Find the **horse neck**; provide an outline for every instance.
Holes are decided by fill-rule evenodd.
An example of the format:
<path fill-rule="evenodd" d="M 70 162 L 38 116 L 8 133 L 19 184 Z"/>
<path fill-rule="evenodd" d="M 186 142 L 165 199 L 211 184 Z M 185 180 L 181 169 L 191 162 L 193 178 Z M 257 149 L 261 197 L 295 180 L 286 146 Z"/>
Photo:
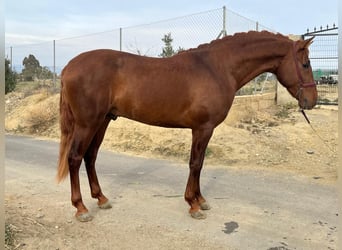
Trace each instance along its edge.
<path fill-rule="evenodd" d="M 283 58 L 287 55 L 292 44 L 290 40 L 284 39 L 274 39 L 257 38 L 257 39 L 245 41 L 232 41 L 222 46 L 215 52 L 216 60 L 216 64 L 222 64 L 216 68 L 221 69 L 221 75 L 225 75 L 228 85 L 229 78 L 233 76 L 236 83 L 236 91 L 257 76 L 265 72 L 275 73 Z"/>

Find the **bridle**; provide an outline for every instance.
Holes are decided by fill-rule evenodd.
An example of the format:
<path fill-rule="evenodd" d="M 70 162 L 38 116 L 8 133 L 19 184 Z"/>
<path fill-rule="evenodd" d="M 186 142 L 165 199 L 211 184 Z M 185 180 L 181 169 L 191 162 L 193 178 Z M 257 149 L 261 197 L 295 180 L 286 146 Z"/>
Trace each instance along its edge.
<path fill-rule="evenodd" d="M 295 64 L 297 75 L 299 79 L 299 87 L 298 91 L 297 96 L 300 95 L 301 92 L 303 88 L 317 87 L 315 82 L 304 82 L 299 66 L 299 64 L 296 55 L 296 44 L 297 43 L 293 42 L 293 56 Z"/>
<path fill-rule="evenodd" d="M 293 56 L 295 64 L 297 75 L 300 81 L 299 82 L 299 86 L 297 94 L 298 99 L 299 98 L 302 92 L 303 88 L 317 87 L 315 82 L 304 82 L 299 66 L 298 61 L 296 55 L 296 46 L 295 48 L 296 43 L 294 41 L 293 43 Z M 305 109 L 300 109 L 301 112 L 308 123 L 309 124 L 311 125 L 309 120 L 304 110 Z M 311 66 L 310 65 L 308 61 L 307 67 Z"/>

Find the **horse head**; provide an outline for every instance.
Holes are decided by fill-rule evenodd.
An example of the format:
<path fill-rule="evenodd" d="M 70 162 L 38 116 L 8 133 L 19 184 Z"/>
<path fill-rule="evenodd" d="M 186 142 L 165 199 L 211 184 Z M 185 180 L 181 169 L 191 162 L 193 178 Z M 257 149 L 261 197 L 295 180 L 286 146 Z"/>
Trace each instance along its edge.
<path fill-rule="evenodd" d="M 309 51 L 308 49 L 311 43 L 313 38 L 306 40 L 301 40 L 294 42 L 289 51 L 283 59 L 280 64 L 276 72 L 278 80 L 285 86 L 291 95 L 297 99 L 299 104 L 300 108 L 305 109 L 312 109 L 316 105 L 317 101 L 317 92 L 316 85 L 314 80 L 309 58 Z"/>

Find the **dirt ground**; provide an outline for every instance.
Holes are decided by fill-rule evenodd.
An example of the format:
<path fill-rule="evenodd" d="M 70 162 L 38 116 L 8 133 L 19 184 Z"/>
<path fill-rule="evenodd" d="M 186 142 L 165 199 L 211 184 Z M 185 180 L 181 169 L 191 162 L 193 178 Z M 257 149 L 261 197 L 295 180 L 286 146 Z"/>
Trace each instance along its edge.
<path fill-rule="evenodd" d="M 150 199 L 161 190 L 147 190 L 136 191 L 127 186 L 120 189 L 120 196 L 113 197 L 109 196 L 114 206 L 109 210 L 100 210 L 89 196 L 85 195 L 83 199 L 91 213 L 97 215 L 91 222 L 81 223 L 73 218 L 74 210 L 68 198 L 70 190 L 69 183 L 65 182 L 57 186 L 51 183 L 51 172 L 42 170 L 36 171 L 33 166 L 28 166 L 20 171 L 19 177 L 6 183 L 7 193 L 5 198 L 6 220 L 9 229 L 8 238 L 12 238 L 12 242 L 6 246 L 7 249 L 44 250 L 63 250 L 96 249 L 103 250 L 112 249 L 116 250 L 127 249 L 169 249 L 228 249 L 223 245 L 200 236 L 196 232 L 196 223 L 191 229 L 183 225 L 181 221 L 194 221 L 186 214 L 187 207 L 182 198 Z M 84 194 L 88 193 L 86 176 L 81 174 L 81 182 Z M 170 216 L 175 218 L 173 225 L 166 225 L 163 220 L 170 220 Z M 108 183 L 102 179 L 101 183 L 103 188 L 108 189 Z M 167 214 L 163 214 L 159 207 L 167 208 Z M 148 215 L 138 212 L 149 208 Z M 146 200 L 150 201 L 147 207 Z"/>
<path fill-rule="evenodd" d="M 274 106 L 270 108 L 256 111 L 246 108 L 248 115 L 241 119 L 231 122 L 224 122 L 216 130 L 207 150 L 205 163 L 206 167 L 231 168 L 259 169 L 263 171 L 291 172 L 304 177 L 312 178 L 325 185 L 334 184 L 337 178 L 337 156 L 338 114 L 337 107 L 331 106 L 319 106 L 313 110 L 306 112 L 314 130 L 307 123 L 300 112 L 293 106 Z M 107 131 L 102 147 L 117 152 L 151 158 L 170 159 L 174 161 L 187 162 L 189 156 L 191 141 L 191 131 L 187 129 L 169 129 L 153 127 L 120 118 L 116 121 L 111 123 Z M 43 89 L 29 94 L 23 91 L 6 94 L 6 115 L 5 124 L 6 132 L 16 134 L 30 135 L 36 137 L 45 137 L 57 141 L 59 137 L 58 112 L 59 95 Z M 44 211 L 37 197 L 33 195 L 29 197 L 19 194 L 14 195 L 6 193 L 5 205 L 8 228 L 17 235 L 9 249 L 30 249 L 21 244 L 25 241 L 38 241 L 48 237 L 52 237 L 61 230 L 67 230 L 74 221 L 67 219 L 63 229 L 57 224 L 49 229 L 38 221 L 44 216 Z M 35 207 L 30 211 L 35 211 L 36 215 L 25 216 L 25 198 L 37 199 Z M 176 239 L 181 244 L 186 244 L 188 238 L 180 232 L 177 236 L 173 233 L 169 235 L 170 240 Z M 133 231 L 144 230 L 144 235 L 157 229 L 142 228 L 134 222 Z M 27 182 L 19 185 L 28 186 L 33 193 L 41 191 L 44 195 L 44 190 L 34 190 L 38 187 Z M 206 242 L 197 241 L 197 246 L 207 248 L 211 244 Z M 125 235 L 130 232 L 124 232 L 119 238 L 127 239 Z M 70 206 L 69 202 L 65 201 L 61 206 Z M 63 249 L 52 245 L 50 249 Z M 62 216 L 56 209 L 56 217 Z M 54 204 L 44 204 L 45 208 Z M 81 224 L 85 228 L 92 225 Z M 85 232 L 85 237 L 92 237 Z M 147 239 L 145 238 L 136 239 L 137 241 Z M 69 192 L 67 185 L 64 189 Z M 68 235 L 73 233 L 65 231 Z"/>

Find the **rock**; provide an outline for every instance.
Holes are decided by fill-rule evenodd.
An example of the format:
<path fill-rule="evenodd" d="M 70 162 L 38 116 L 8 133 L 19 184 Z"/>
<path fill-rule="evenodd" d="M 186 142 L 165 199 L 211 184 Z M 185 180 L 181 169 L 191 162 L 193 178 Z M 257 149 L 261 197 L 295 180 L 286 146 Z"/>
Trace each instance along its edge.
<path fill-rule="evenodd" d="M 38 219 L 40 219 L 44 217 L 46 215 L 39 213 L 36 215 L 37 220 Z"/>

